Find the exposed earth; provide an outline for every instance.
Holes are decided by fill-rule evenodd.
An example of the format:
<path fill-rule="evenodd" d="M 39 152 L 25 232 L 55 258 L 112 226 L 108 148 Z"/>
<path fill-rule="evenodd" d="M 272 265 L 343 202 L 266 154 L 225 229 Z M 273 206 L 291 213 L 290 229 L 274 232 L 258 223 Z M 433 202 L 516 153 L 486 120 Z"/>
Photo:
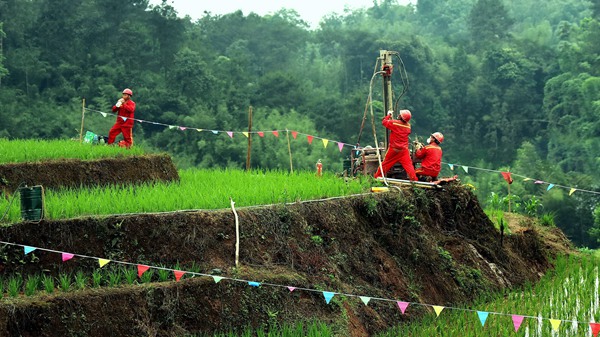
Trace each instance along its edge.
<path fill-rule="evenodd" d="M 469 303 L 484 291 L 517 287 L 528 282 L 536 282 L 551 266 L 551 257 L 572 250 L 570 243 L 559 229 L 538 227 L 525 217 L 507 216 L 511 230 L 501 241 L 499 232 L 482 210 L 475 196 L 468 188 L 455 184 L 440 191 L 406 187 L 400 191 L 334 199 L 238 209 L 240 228 L 239 267 L 235 267 L 235 218 L 231 210 L 187 212 L 80 218 L 60 221 L 23 222 L 0 228 L 0 240 L 20 244 L 118 261 L 189 271 L 195 269 L 206 275 L 213 273 L 225 278 L 218 283 L 210 276 L 186 277 L 176 283 L 171 275 L 170 281 L 149 283 L 108 287 L 13 298 L 5 296 L 0 302 L 0 336 L 180 336 L 241 330 L 277 322 L 309 321 L 314 318 L 331 324 L 338 336 L 369 336 L 420 316 L 428 310 L 426 306 L 412 305 L 403 316 L 394 302 L 373 300 L 365 306 L 358 297 L 338 295 L 347 294 L 447 306 Z M 1 275 L 41 273 L 52 275 L 83 270 L 88 276 L 99 267 L 96 259 L 75 258 L 63 263 L 57 253 L 37 251 L 24 256 L 22 246 L 5 246 L 0 249 L 0 271 Z M 45 186 L 59 186 L 73 180 L 71 172 L 86 172 L 77 185 L 103 185 L 117 182 L 101 162 L 61 161 L 35 168 L 52 167 L 52 174 L 43 175 Z M 147 158 L 120 158 L 124 168 L 135 168 L 133 173 L 120 171 L 122 183 L 137 183 L 145 179 L 178 179 L 166 163 L 141 165 Z M 319 291 L 338 293 L 328 305 Z M 251 287 L 245 280 L 263 283 L 260 287 Z M 11 170 L 0 166 L 2 175 Z M 29 177 L 38 177 L 32 173 L 21 173 Z M 301 288 L 291 292 L 286 286 Z"/>

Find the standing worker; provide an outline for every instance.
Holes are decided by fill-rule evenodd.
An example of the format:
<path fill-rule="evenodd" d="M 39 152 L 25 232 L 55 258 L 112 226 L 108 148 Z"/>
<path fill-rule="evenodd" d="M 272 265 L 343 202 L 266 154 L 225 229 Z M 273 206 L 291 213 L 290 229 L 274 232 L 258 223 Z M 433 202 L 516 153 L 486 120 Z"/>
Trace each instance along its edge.
<path fill-rule="evenodd" d="M 401 110 L 399 116 L 399 120 L 393 120 L 393 111 L 388 111 L 388 114 L 383 118 L 382 123 L 385 127 L 391 131 L 389 138 L 389 142 L 388 149 L 383 162 L 374 175 L 375 178 L 381 177 L 389 171 L 395 164 L 399 162 L 407 173 L 408 177 L 411 181 L 416 181 L 417 179 L 409 150 L 409 136 L 411 132 L 411 127 L 409 123 L 411 116 L 411 112 L 408 110 Z M 383 168 L 383 174 L 381 171 Z"/>
<path fill-rule="evenodd" d="M 116 138 L 121 132 L 123 135 L 123 141 L 119 142 L 119 146 L 129 148 L 133 145 L 133 139 L 132 130 L 134 123 L 135 102 L 131 100 L 133 94 L 131 89 L 127 88 L 122 91 L 122 96 L 112 108 L 112 112 L 117 112 L 117 118 L 115 123 L 109 132 L 107 144 L 113 144 Z"/>
<path fill-rule="evenodd" d="M 420 168 L 416 169 L 416 173 L 420 181 L 427 181 L 429 182 L 437 180 L 437 178 L 441 169 L 442 149 L 439 145 L 444 141 L 444 137 L 442 133 L 438 132 L 434 132 L 427 140 L 427 145 L 423 146 L 420 142 L 417 146 L 417 150 L 415 154 L 416 158 L 422 159 L 421 166 Z"/>

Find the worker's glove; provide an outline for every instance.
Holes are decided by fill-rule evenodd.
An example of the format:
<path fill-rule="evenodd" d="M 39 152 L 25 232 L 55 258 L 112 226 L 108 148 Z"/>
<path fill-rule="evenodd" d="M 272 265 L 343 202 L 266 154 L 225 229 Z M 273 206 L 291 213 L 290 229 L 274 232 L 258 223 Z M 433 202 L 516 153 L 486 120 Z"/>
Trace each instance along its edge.
<path fill-rule="evenodd" d="M 121 105 L 122 105 L 123 101 L 122 97 L 121 99 L 119 99 L 115 105 L 118 109 Z"/>
<path fill-rule="evenodd" d="M 392 116 L 393 115 L 393 111 L 391 110 L 390 109 L 387 113 L 388 116 Z"/>

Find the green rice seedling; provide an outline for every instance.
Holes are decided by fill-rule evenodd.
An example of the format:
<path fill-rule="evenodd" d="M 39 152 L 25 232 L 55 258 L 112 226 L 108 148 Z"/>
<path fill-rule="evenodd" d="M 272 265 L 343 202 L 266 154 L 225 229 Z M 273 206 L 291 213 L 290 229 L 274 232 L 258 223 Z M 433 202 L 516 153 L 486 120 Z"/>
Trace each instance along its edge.
<path fill-rule="evenodd" d="M 142 283 L 147 283 L 151 282 L 154 274 L 154 270 L 153 269 L 149 269 L 151 270 L 147 270 L 143 275 L 142 273 L 141 279 Z"/>
<path fill-rule="evenodd" d="M 76 289 L 81 290 L 85 289 L 85 288 L 87 285 L 88 279 L 83 272 L 84 271 L 77 271 L 77 272 L 74 277 L 74 284 Z"/>
<path fill-rule="evenodd" d="M 41 279 L 39 275 L 29 275 L 26 282 L 25 283 L 25 287 L 24 292 L 26 296 L 32 296 L 36 293 L 40 286 Z"/>
<path fill-rule="evenodd" d="M 49 294 L 53 293 L 55 288 L 55 284 L 53 276 L 45 275 L 46 274 L 42 275 L 42 282 L 45 292 Z"/>
<path fill-rule="evenodd" d="M 170 275 L 172 274 L 172 271 L 165 269 L 159 269 L 157 270 L 159 281 L 159 282 L 163 282 L 168 280 Z"/>
<path fill-rule="evenodd" d="M 193 261 L 191 266 L 188 268 L 186 269 L 191 273 L 191 277 L 195 277 L 194 273 L 200 273 L 201 271 L 201 270 L 200 266 L 197 265 L 195 261 Z"/>
<path fill-rule="evenodd" d="M 59 283 L 59 287 L 62 292 L 67 292 L 70 290 L 71 286 L 71 278 L 70 274 L 61 273 L 58 278 Z"/>
<path fill-rule="evenodd" d="M 137 278 L 137 272 L 135 269 L 124 267 L 123 270 L 123 275 L 127 284 L 132 285 L 136 282 Z"/>
<path fill-rule="evenodd" d="M 109 271 L 108 274 L 108 286 L 112 287 L 116 287 L 120 285 L 121 281 L 121 273 L 119 269 L 117 268 L 114 269 Z"/>
<path fill-rule="evenodd" d="M 22 277 L 19 275 L 13 275 L 8 279 L 7 284 L 7 291 L 10 297 L 16 297 L 18 296 L 20 292 L 22 287 L 23 281 Z"/>
<path fill-rule="evenodd" d="M 103 276 L 100 270 L 96 269 L 92 274 L 92 287 L 96 288 L 100 287 L 102 282 Z"/>

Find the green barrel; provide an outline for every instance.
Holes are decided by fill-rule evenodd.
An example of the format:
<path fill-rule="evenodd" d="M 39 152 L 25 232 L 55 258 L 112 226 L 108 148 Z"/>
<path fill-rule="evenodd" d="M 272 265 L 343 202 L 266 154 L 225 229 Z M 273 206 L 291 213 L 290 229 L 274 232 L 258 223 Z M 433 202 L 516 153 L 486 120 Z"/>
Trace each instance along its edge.
<path fill-rule="evenodd" d="M 21 200 L 21 215 L 22 219 L 32 221 L 41 221 L 43 214 L 43 188 L 40 184 L 36 186 L 28 187 L 23 187 L 19 189 Z"/>

